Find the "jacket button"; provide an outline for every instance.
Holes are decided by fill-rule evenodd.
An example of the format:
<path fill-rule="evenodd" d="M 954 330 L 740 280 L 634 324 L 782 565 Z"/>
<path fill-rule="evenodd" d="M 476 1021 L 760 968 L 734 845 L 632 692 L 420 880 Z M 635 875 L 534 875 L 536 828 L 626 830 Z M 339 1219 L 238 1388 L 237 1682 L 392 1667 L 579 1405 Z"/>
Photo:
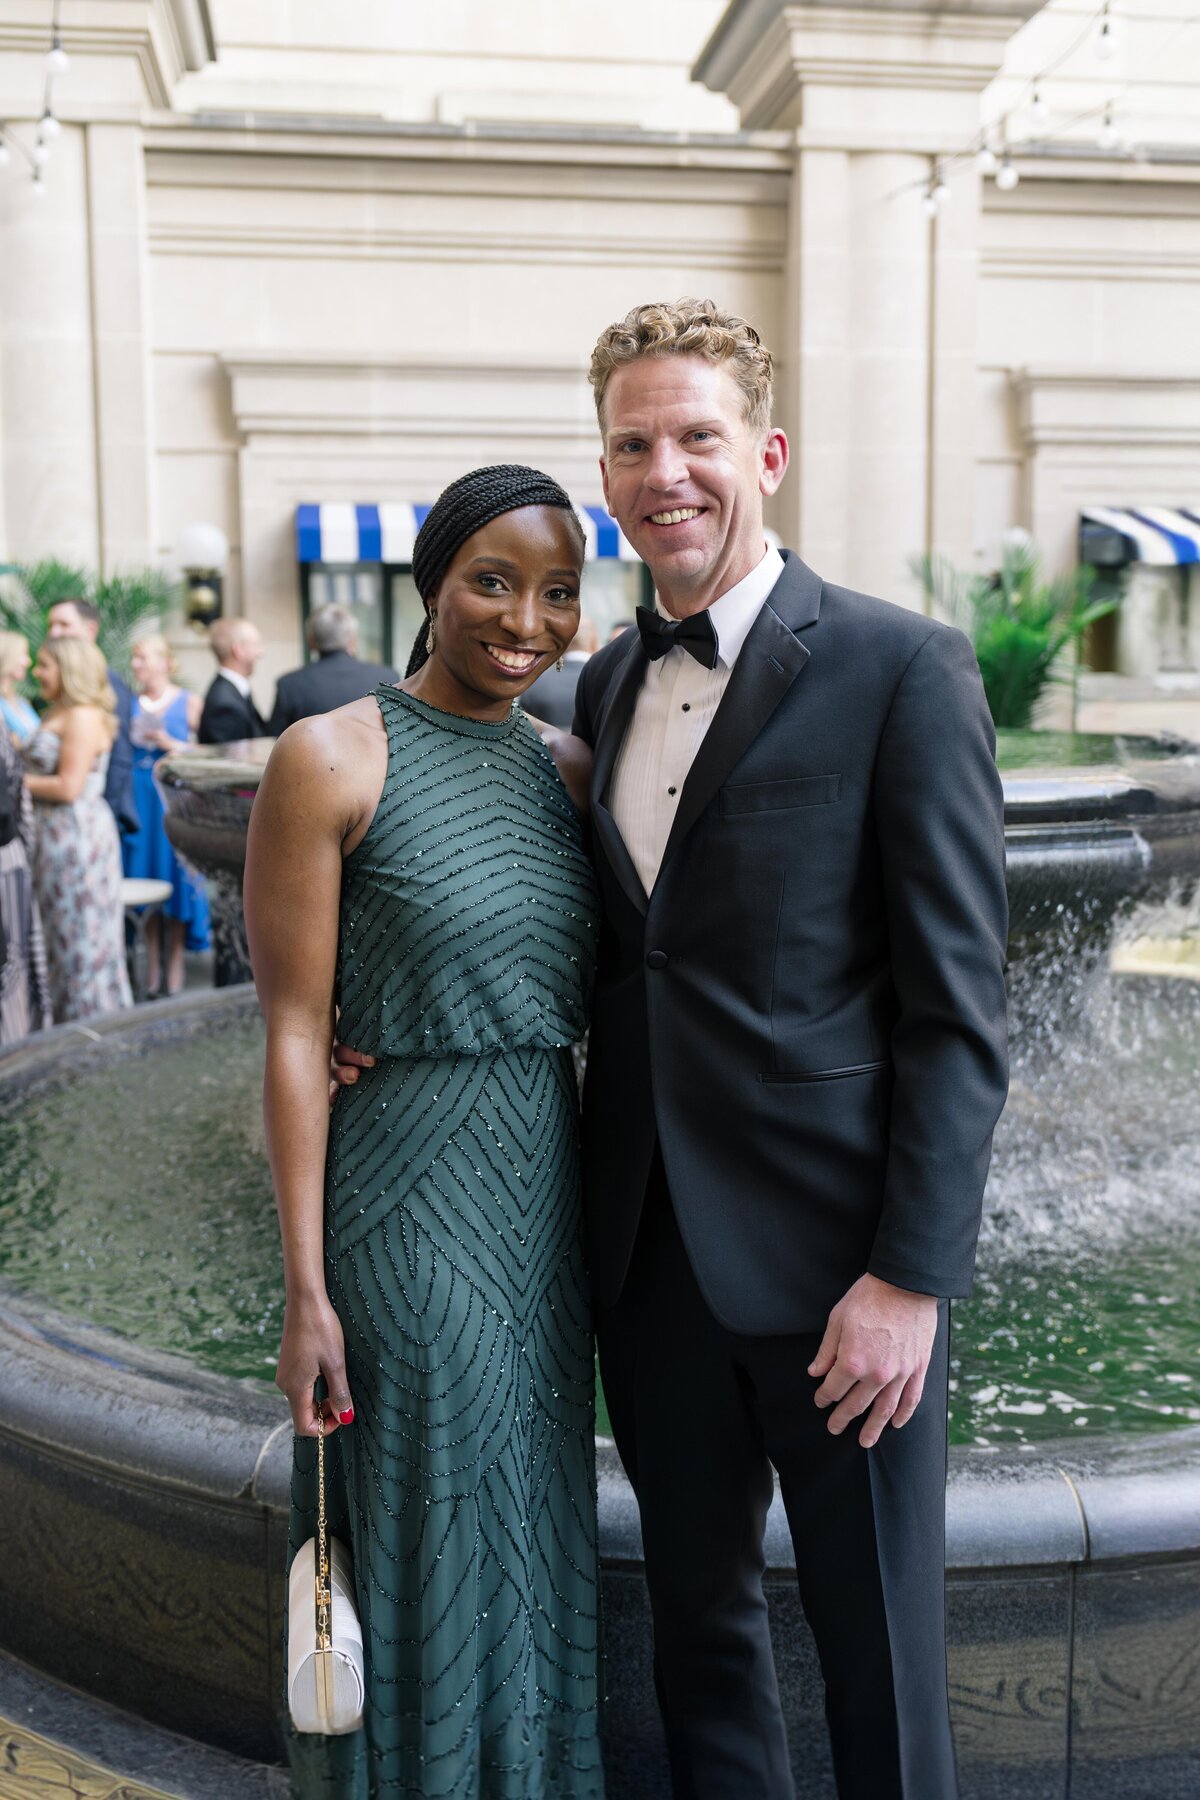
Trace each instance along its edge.
<path fill-rule="evenodd" d="M 669 959 L 668 954 L 661 950 L 652 950 L 646 956 L 646 966 L 651 969 L 658 970 L 668 966 Z"/>

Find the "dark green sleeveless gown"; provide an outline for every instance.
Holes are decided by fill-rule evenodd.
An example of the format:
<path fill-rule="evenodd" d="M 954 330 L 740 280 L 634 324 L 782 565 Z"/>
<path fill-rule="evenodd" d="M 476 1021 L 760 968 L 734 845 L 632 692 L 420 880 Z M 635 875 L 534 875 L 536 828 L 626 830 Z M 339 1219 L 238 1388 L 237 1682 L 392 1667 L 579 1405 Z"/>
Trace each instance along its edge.
<path fill-rule="evenodd" d="M 367 1666 L 365 1730 L 346 1739 L 291 1736 L 294 1793 L 306 1800 L 401 1800 L 401 1796 L 590 1797 L 603 1795 L 597 1728 L 597 1611 L 593 1353 L 581 1238 L 576 1092 L 570 1046 L 585 1032 L 599 911 L 578 817 L 541 740 L 518 708 L 501 724 L 464 720 L 386 686 L 376 691 L 390 746 L 384 788 L 367 835 L 344 863 L 338 965 L 339 1036 L 380 1059 L 333 1108 L 326 1172 L 326 1266 L 329 1294 L 343 1326 L 355 1422 L 329 1440 L 331 1528 L 352 1550 Z M 291 1550 L 315 1531 L 315 1444 L 296 1442 Z"/>

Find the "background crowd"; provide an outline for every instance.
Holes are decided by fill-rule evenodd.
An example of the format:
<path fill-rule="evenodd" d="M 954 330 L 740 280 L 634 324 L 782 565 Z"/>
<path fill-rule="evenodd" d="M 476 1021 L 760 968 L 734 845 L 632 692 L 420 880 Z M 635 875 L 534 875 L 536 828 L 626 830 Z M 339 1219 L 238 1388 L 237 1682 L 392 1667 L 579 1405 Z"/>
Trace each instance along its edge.
<path fill-rule="evenodd" d="M 350 608 L 335 604 L 315 610 L 306 626 L 309 663 L 280 678 L 268 722 L 256 707 L 251 682 L 263 648 L 258 628 L 246 619 L 217 619 L 209 631 L 217 672 L 203 697 L 177 684 L 170 646 L 159 630 L 143 630 L 131 646 L 132 685 L 106 661 L 100 647 L 101 613 L 93 603 L 79 596 L 50 606 L 45 636 L 35 656 L 20 631 L 0 631 L 0 1048 L 52 1024 L 86 1019 L 131 1005 L 129 881 L 152 881 L 171 892 L 145 919 L 146 999 L 179 993 L 185 984 L 185 954 L 210 947 L 210 921 L 204 882 L 179 860 L 166 833 L 164 803 L 154 772 L 162 758 L 193 743 L 220 744 L 279 734 L 300 718 L 327 712 L 399 679 L 398 670 L 357 657 L 357 623 Z M 570 727 L 580 667 L 600 645 L 594 624 L 585 617 L 561 668 L 551 668 L 522 698 L 527 711 L 565 729 Z"/>

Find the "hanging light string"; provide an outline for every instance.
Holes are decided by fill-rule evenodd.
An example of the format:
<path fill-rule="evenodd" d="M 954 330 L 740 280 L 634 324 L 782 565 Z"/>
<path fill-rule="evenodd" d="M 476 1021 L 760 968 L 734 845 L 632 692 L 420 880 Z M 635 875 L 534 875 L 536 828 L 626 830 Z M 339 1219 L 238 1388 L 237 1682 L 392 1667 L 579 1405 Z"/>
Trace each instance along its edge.
<path fill-rule="evenodd" d="M 932 218 L 950 196 L 949 178 L 957 169 L 975 160 L 984 174 L 992 174 L 1000 191 L 1011 191 L 1020 181 L 1012 156 L 1032 144 L 1047 145 L 1060 141 L 1091 120 L 1100 121 L 1095 143 L 1100 150 L 1114 152 L 1122 147 L 1116 114 L 1119 95 L 1143 79 L 1189 29 L 1200 23 L 1200 11 L 1183 18 L 1132 75 L 1127 75 L 1107 98 L 1075 112 L 1051 130 L 1014 144 L 1009 135 L 1009 117 L 1029 99 L 1037 123 L 1038 101 L 1043 120 L 1050 115 L 1041 97 L 1042 84 L 1065 64 L 1095 32 L 1111 48 L 1115 40 L 1115 24 L 1110 0 L 1106 0 L 1088 19 L 1079 32 L 1055 58 L 1017 90 L 1017 97 L 999 117 L 984 124 L 967 145 L 936 158 L 932 174 L 903 184 L 890 198 L 923 189 L 923 208 Z"/>
<path fill-rule="evenodd" d="M 34 193 L 40 197 L 45 192 L 44 169 L 50 158 L 52 142 L 61 134 L 61 125 L 53 106 L 53 87 L 55 78 L 69 67 L 69 58 L 61 43 L 60 22 L 61 0 L 52 0 L 51 21 L 51 46 L 46 56 L 43 89 L 43 104 L 32 147 L 27 145 L 11 126 L 0 120 L 0 169 L 9 164 L 14 148 L 32 170 Z"/>

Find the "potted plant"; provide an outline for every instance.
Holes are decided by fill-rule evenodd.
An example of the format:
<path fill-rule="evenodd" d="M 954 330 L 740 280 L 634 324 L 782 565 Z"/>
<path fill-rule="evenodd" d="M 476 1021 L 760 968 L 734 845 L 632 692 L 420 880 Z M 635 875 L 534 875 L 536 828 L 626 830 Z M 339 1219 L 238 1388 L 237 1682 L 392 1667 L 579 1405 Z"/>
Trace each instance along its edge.
<path fill-rule="evenodd" d="M 1090 625 L 1119 606 L 1119 598 L 1091 599 L 1095 571 L 1086 565 L 1047 579 L 1043 576 L 1037 548 L 1027 533 L 1015 530 L 1004 535 L 999 569 L 988 574 L 966 573 L 937 553 L 912 559 L 911 566 L 938 614 L 965 631 L 975 649 L 991 714 L 997 728 L 1028 729 L 1050 683 L 1074 679 L 1075 657 L 1064 672 L 1064 653 L 1075 648 Z"/>

